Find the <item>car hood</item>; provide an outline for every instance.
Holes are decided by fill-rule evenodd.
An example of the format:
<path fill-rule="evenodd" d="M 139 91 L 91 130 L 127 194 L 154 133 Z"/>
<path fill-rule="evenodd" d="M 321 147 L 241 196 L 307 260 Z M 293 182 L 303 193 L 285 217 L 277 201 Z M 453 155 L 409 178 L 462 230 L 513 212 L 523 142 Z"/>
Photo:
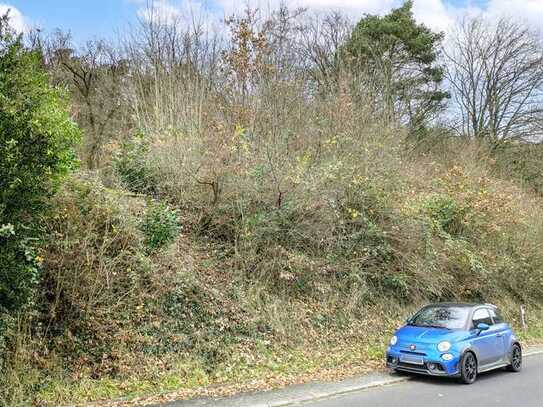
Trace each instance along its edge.
<path fill-rule="evenodd" d="M 465 335 L 465 332 L 456 330 L 450 330 L 441 328 L 425 327 L 421 327 L 409 325 L 406 325 L 397 330 L 396 335 L 400 342 L 421 343 L 437 343 L 446 340 L 451 342 L 458 340 Z"/>

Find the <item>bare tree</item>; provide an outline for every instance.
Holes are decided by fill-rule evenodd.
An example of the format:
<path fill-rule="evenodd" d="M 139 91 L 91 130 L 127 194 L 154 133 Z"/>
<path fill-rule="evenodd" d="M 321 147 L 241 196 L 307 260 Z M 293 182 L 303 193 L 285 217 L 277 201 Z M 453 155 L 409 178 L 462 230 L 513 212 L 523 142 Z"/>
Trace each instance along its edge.
<path fill-rule="evenodd" d="M 189 20 L 176 16 L 167 19 L 152 8 L 152 3 L 147 12 L 147 17 L 142 19 L 128 33 L 123 42 L 123 51 L 129 61 L 130 69 L 129 87 L 132 106 L 138 121 L 143 128 L 178 129 L 187 132 L 200 131 L 209 96 L 221 84 L 217 76 L 220 56 L 222 49 L 221 39 L 217 32 L 206 26 L 204 16 L 190 15 Z"/>
<path fill-rule="evenodd" d="M 101 166 L 104 147 L 110 142 L 119 138 L 119 128 L 126 128 L 127 121 L 125 113 L 126 109 L 125 84 L 127 72 L 127 61 L 121 58 L 120 52 L 113 46 L 101 40 L 88 41 L 84 47 L 76 50 L 70 34 L 57 30 L 50 34 L 45 34 L 39 30 L 34 30 L 27 37 L 27 41 L 30 47 L 40 51 L 44 65 L 49 73 L 52 84 L 70 90 L 73 114 L 77 122 L 84 132 L 82 158 L 83 163 L 90 169 L 96 169 Z"/>
<path fill-rule="evenodd" d="M 541 39 L 538 35 L 519 23 L 504 18 L 494 23 L 479 17 L 464 20 L 457 28 L 444 52 L 447 63 L 446 76 L 450 84 L 455 107 L 460 111 L 460 122 L 456 124 L 456 129 L 462 134 L 471 138 L 480 138 L 489 140 L 495 148 L 506 141 L 519 140 L 530 142 L 536 141 L 542 135 L 543 113 L 543 49 Z"/>
<path fill-rule="evenodd" d="M 90 41 L 80 52 L 72 57 L 64 54 L 59 55 L 59 61 L 65 72 L 69 74 L 75 91 L 74 97 L 78 98 L 79 114 L 83 120 L 86 137 L 85 143 L 87 167 L 91 169 L 99 168 L 101 164 L 102 150 L 107 143 L 120 135 L 113 134 L 123 125 L 119 122 L 122 118 L 122 109 L 125 105 L 124 101 L 124 91 L 123 78 L 126 73 L 126 65 L 115 49 L 102 41 Z"/>
<path fill-rule="evenodd" d="M 339 63 L 337 55 L 340 48 L 348 38 L 352 31 L 353 25 L 351 21 L 345 16 L 339 12 L 335 11 L 325 15 L 314 14 L 303 20 L 299 27 L 299 38 L 297 50 L 302 63 L 311 76 L 314 82 L 318 84 L 321 89 L 329 89 L 331 85 L 337 85 L 337 76 L 339 69 Z"/>

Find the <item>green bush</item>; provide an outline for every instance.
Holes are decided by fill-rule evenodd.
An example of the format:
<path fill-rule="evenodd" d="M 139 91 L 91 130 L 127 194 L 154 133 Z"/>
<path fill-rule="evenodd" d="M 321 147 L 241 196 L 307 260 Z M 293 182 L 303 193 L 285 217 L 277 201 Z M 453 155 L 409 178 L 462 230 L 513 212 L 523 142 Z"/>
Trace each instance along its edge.
<path fill-rule="evenodd" d="M 39 275 L 39 265 L 37 259 L 34 239 L 25 237 L 23 232 L 18 236 L 13 225 L 8 224 L 0 226 L 0 257 L 2 264 L 2 268 L 0 272 L 0 310 L 12 311 L 23 306 L 30 295 L 33 287 L 37 280 Z"/>
<path fill-rule="evenodd" d="M 67 106 L 58 90 L 49 86 L 47 75 L 42 68 L 40 55 L 24 48 L 20 38 L 11 31 L 8 24 L 8 16 L 0 17 L 0 265 L 0 313 L 16 311 L 28 300 L 32 286 L 38 277 L 38 262 L 34 252 L 40 236 L 40 217 L 45 209 L 47 201 L 58 185 L 61 179 L 76 163 L 73 147 L 79 137 L 78 127 L 70 120 Z"/>
<path fill-rule="evenodd" d="M 435 195 L 428 200 L 424 205 L 424 209 L 432 221 L 442 230 L 452 236 L 460 235 L 464 227 L 464 220 L 469 209 L 467 207 L 460 205 L 457 201 L 452 198 L 447 196 Z"/>
<path fill-rule="evenodd" d="M 148 164 L 148 159 L 149 145 L 142 132 L 138 132 L 134 137 L 122 144 L 121 149 L 114 158 L 113 165 L 123 185 L 130 190 L 137 193 L 148 193 L 153 192 L 153 183 L 151 170 Z"/>
<path fill-rule="evenodd" d="M 148 208 L 142 221 L 141 220 L 140 228 L 145 236 L 145 243 L 149 251 L 155 251 L 164 247 L 172 243 L 178 233 L 180 228 L 176 211 L 172 210 L 165 203 L 156 203 L 150 202 Z"/>

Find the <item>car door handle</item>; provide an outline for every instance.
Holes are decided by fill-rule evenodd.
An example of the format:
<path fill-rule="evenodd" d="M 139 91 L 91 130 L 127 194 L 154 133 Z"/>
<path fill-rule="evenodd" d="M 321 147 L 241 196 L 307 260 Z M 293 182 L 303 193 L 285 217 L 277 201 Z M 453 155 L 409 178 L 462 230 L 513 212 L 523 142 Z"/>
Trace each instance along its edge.
<path fill-rule="evenodd" d="M 504 333 L 498 333 L 497 332 L 496 337 L 503 337 L 504 335 Z"/>

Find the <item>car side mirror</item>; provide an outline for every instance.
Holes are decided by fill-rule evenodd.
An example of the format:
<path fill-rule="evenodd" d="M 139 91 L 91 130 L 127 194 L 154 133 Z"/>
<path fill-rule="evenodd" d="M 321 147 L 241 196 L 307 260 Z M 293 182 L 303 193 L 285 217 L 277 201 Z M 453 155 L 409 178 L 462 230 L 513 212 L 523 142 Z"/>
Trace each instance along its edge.
<path fill-rule="evenodd" d="M 488 324 L 484 323 L 479 323 L 477 326 L 478 331 L 479 329 L 479 333 L 483 331 L 485 331 L 489 329 L 491 327 Z"/>

